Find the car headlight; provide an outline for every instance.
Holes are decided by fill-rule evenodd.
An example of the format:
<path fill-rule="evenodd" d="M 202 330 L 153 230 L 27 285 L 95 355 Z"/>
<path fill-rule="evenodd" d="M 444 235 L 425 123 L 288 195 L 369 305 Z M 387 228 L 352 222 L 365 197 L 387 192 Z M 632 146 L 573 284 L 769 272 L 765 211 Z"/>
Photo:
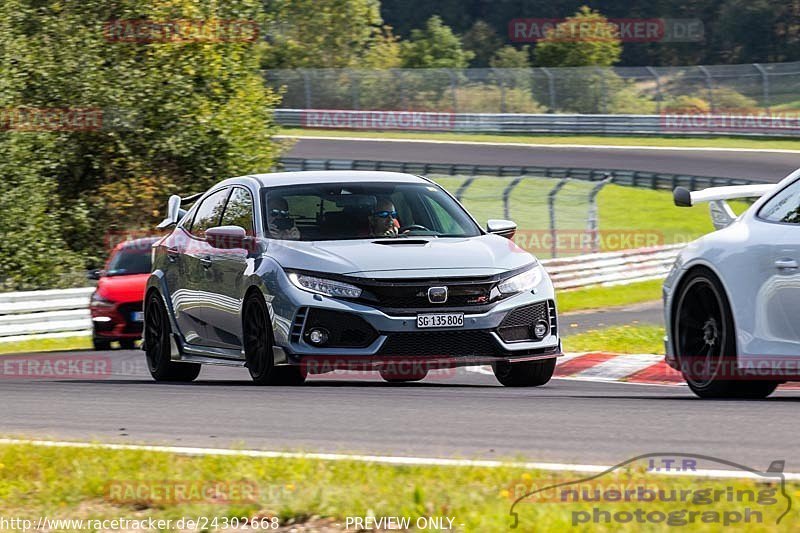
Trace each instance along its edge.
<path fill-rule="evenodd" d="M 100 308 L 110 308 L 114 307 L 114 303 L 111 301 L 102 297 L 96 292 L 91 295 L 90 304 L 91 307 Z"/>
<path fill-rule="evenodd" d="M 539 285 L 543 278 L 543 270 L 537 263 L 533 268 L 498 283 L 498 289 L 501 294 L 513 294 L 533 289 Z"/>
<path fill-rule="evenodd" d="M 292 284 L 302 290 L 323 295 L 334 297 L 357 298 L 361 296 L 362 290 L 358 287 L 346 283 L 295 273 L 289 273 L 288 277 Z"/>

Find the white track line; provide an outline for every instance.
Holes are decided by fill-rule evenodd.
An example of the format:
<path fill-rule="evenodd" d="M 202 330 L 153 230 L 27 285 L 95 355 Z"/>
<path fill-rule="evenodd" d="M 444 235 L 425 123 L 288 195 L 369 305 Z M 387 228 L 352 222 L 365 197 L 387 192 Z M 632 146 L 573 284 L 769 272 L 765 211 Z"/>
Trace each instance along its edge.
<path fill-rule="evenodd" d="M 280 139 L 303 140 L 303 139 L 316 140 L 370 141 L 375 142 L 444 144 L 509 147 L 536 148 L 574 148 L 612 150 L 621 150 L 625 151 L 634 150 L 681 151 L 726 152 L 746 152 L 767 153 L 800 154 L 800 150 L 721 147 L 690 147 L 668 146 L 612 145 L 566 144 L 522 143 L 487 141 L 461 141 L 451 140 L 387 138 L 362 137 L 315 136 L 295 135 L 277 135 L 273 138 Z"/>
<path fill-rule="evenodd" d="M 349 461 L 412 466 L 445 466 L 503 468 L 514 468 L 595 473 L 604 472 L 615 465 L 594 465 L 540 462 L 507 462 L 492 460 L 476 460 L 418 457 L 337 454 L 329 453 L 303 453 L 254 450 L 242 450 L 214 448 L 185 447 L 78 442 L 70 441 L 51 441 L 16 439 L 0 439 L 0 445 L 29 445 L 58 448 L 72 448 L 146 451 L 191 456 L 229 456 L 240 457 L 306 459 L 334 461 Z M 741 471 L 709 469 L 699 469 L 695 471 L 676 471 L 650 472 L 658 475 L 727 478 L 743 478 L 762 479 L 761 476 Z M 784 473 L 786 480 L 800 480 L 800 473 Z"/>
<path fill-rule="evenodd" d="M 616 381 L 663 361 L 664 356 L 646 354 L 640 355 L 620 355 L 589 368 L 571 376 L 576 379 L 607 380 Z"/>

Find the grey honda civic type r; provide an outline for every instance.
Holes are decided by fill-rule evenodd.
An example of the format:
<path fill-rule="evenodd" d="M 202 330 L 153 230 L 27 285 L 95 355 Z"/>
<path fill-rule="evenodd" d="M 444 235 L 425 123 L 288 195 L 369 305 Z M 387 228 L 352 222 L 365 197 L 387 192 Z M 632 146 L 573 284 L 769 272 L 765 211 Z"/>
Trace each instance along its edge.
<path fill-rule="evenodd" d="M 356 171 L 318 171 L 251 175 L 224 180 L 199 196 L 170 198 L 167 217 L 158 227 L 171 231 L 153 245 L 153 270 L 145 289 L 144 348 L 150 372 L 156 381 L 190 381 L 196 378 L 203 363 L 246 367 L 257 385 L 299 385 L 307 376 L 342 369 L 376 371 L 389 382 L 419 381 L 431 370 L 490 364 L 499 382 L 507 386 L 538 386 L 549 382 L 561 352 L 553 284 L 536 258 L 513 244 L 514 222 L 490 219 L 484 231 L 451 194 L 427 178 L 400 173 Z"/>

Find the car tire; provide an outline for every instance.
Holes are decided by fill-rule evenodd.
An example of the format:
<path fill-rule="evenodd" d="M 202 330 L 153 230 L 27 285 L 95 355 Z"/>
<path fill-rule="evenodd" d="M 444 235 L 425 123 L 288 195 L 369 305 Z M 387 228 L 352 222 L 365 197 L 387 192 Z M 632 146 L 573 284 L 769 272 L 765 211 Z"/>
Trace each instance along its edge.
<path fill-rule="evenodd" d="M 92 341 L 93 345 L 93 349 L 96 351 L 106 351 L 110 350 L 111 346 L 111 341 L 103 339 L 98 339 L 97 337 L 93 337 Z"/>
<path fill-rule="evenodd" d="M 286 385 L 291 386 L 303 384 L 307 375 L 299 366 L 274 366 L 273 337 L 265 301 L 262 295 L 254 292 L 246 298 L 243 308 L 243 335 L 246 365 L 254 383 L 258 385 Z"/>
<path fill-rule="evenodd" d="M 428 372 L 426 369 L 424 372 L 419 372 L 412 374 L 406 374 L 389 371 L 379 371 L 380 375 L 383 380 L 390 383 L 394 383 L 417 382 L 423 380 L 427 376 Z"/>
<path fill-rule="evenodd" d="M 532 387 L 544 385 L 549 382 L 554 373 L 556 365 L 556 358 L 551 358 L 542 360 L 518 362 L 511 362 L 503 361 L 495 363 L 492 366 L 495 376 L 500 383 L 507 387 Z"/>
<path fill-rule="evenodd" d="M 683 280 L 677 295 L 675 311 L 673 315 L 673 333 L 675 353 L 679 368 L 689 388 L 700 398 L 717 398 L 750 399 L 767 398 L 777 387 L 780 382 L 767 380 L 749 380 L 736 370 L 737 354 L 733 316 L 724 288 L 716 276 L 709 269 L 701 268 L 693 271 Z"/>
<path fill-rule="evenodd" d="M 119 340 L 120 348 L 123 349 L 127 350 L 131 350 L 135 348 L 135 340 L 133 339 L 121 339 L 123 340 Z"/>
<path fill-rule="evenodd" d="M 149 295 L 146 307 L 144 333 L 146 350 L 145 351 L 148 368 L 153 378 L 158 382 L 191 382 L 199 375 L 202 365 L 195 363 L 179 363 L 171 360 L 171 345 L 170 340 L 171 328 L 166 309 L 161 298 L 157 292 L 153 292 Z"/>

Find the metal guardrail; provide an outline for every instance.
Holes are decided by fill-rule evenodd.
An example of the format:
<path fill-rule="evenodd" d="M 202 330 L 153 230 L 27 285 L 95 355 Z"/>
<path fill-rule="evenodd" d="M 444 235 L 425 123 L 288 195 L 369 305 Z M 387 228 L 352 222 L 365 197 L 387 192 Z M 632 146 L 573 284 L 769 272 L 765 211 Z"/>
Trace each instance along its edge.
<path fill-rule="evenodd" d="M 95 287 L 85 287 L 72 289 L 12 292 L 0 294 L 0 342 L 22 340 L 26 338 L 69 336 L 88 335 L 91 331 L 91 323 L 89 311 L 89 298 Z"/>
<path fill-rule="evenodd" d="M 589 254 L 562 259 L 541 260 L 557 289 L 572 289 L 594 285 L 611 286 L 664 278 L 684 245 L 679 244 L 654 247 L 645 249 Z"/>
<path fill-rule="evenodd" d="M 729 136 L 734 135 L 762 137 L 797 136 L 800 132 L 800 118 L 796 113 L 789 116 L 778 114 L 773 116 L 738 112 L 727 114 L 699 114 L 695 113 L 650 115 L 624 114 L 511 114 L 398 111 L 371 111 L 304 109 L 277 109 L 274 116 L 277 123 L 286 127 L 300 127 L 321 129 L 420 131 L 468 133 L 584 134 L 625 135 Z"/>
<path fill-rule="evenodd" d="M 309 170 L 358 170 L 391 171 L 422 175 L 513 176 L 545 177 L 561 179 L 566 178 L 593 181 L 602 181 L 609 177 L 611 183 L 621 185 L 660 190 L 673 190 L 677 185 L 693 190 L 719 186 L 752 184 L 756 181 L 745 179 L 636 171 L 613 169 L 600 169 L 561 167 L 514 166 L 425 163 L 389 161 L 314 159 L 292 158 L 279 158 L 278 164 L 286 171 Z"/>
<path fill-rule="evenodd" d="M 89 298 L 95 287 L 73 289 L 17 292 L 0 294 L 0 343 L 5 342 L 56 336 L 83 336 L 91 334 L 91 323 L 89 315 Z M 595 285 L 616 285 L 661 278 L 665 276 L 682 245 L 654 247 L 646 249 L 583 255 L 564 259 L 542 260 L 543 264 L 550 274 L 556 288 L 563 290 Z"/>

